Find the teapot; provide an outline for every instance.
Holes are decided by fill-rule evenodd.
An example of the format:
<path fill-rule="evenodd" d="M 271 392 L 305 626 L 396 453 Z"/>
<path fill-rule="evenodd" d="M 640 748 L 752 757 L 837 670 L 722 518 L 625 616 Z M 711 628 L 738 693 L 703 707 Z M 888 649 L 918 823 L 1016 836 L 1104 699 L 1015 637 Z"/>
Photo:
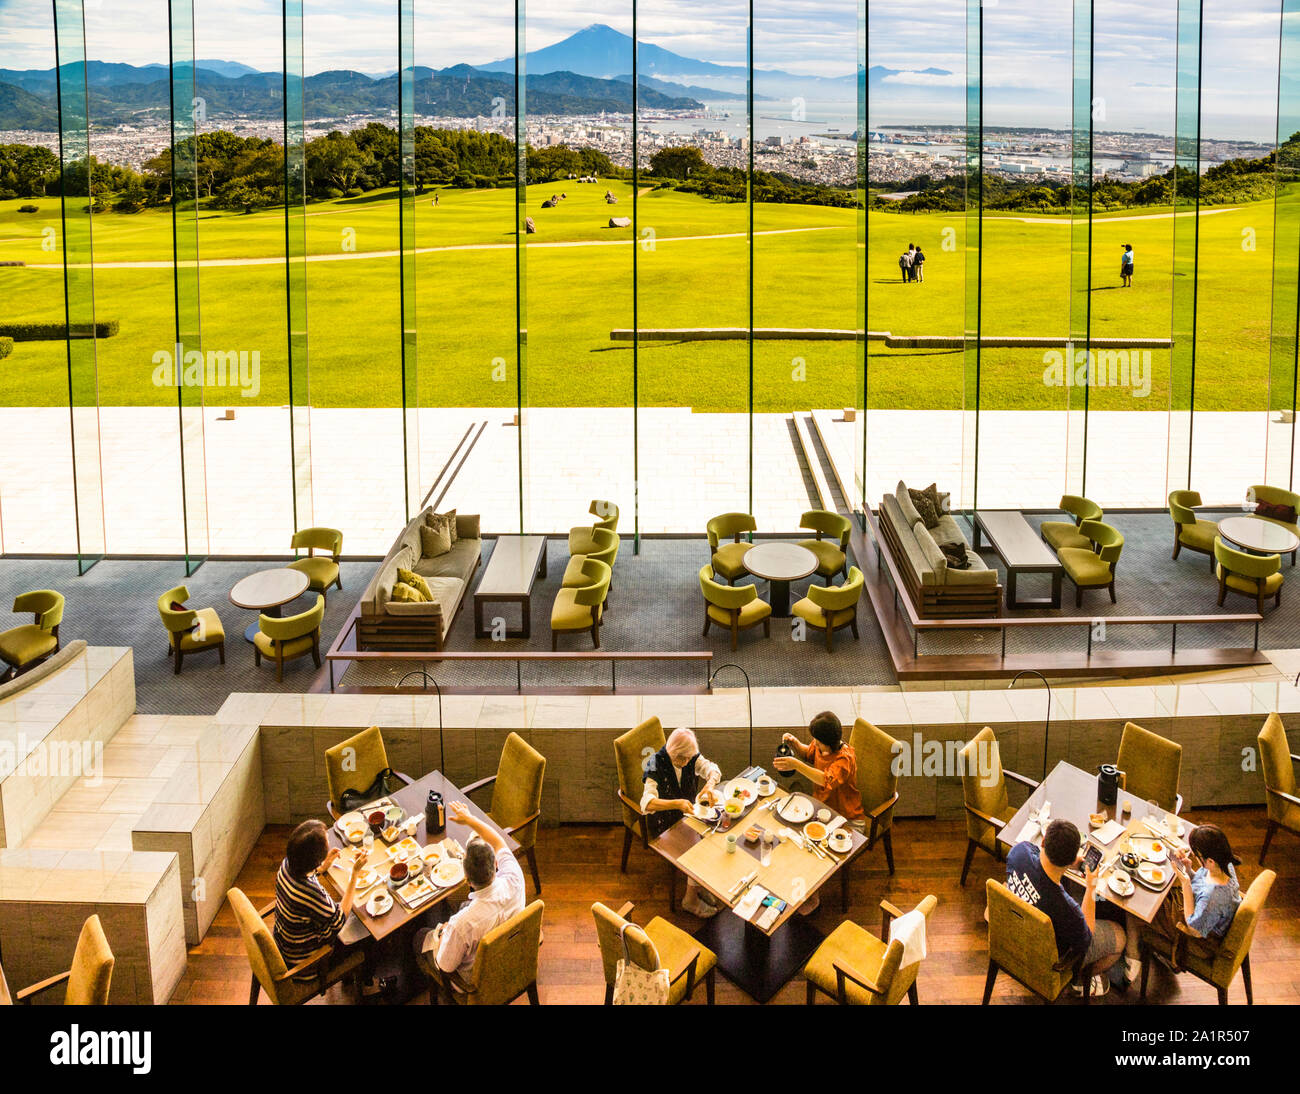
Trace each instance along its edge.
<path fill-rule="evenodd" d="M 775 754 L 775 759 L 788 758 L 794 758 L 794 753 L 790 746 L 786 741 L 782 741 Z M 785 771 L 776 769 L 776 774 L 781 777 L 786 778 L 792 777 L 795 773 L 793 770 Z"/>
<path fill-rule="evenodd" d="M 426 838 L 442 834 L 446 828 L 446 813 L 444 800 L 441 794 L 435 790 L 430 790 L 425 809 Z"/>
<path fill-rule="evenodd" d="M 1123 773 L 1114 764 L 1103 764 L 1098 767 L 1098 784 L 1097 799 L 1099 804 L 1109 806 L 1115 806 Z"/>

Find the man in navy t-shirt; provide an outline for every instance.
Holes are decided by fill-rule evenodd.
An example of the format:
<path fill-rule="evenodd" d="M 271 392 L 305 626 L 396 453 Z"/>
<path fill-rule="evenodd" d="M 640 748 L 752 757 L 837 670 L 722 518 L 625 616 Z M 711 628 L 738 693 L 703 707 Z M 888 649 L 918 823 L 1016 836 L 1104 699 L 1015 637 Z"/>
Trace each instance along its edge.
<path fill-rule="evenodd" d="M 1095 896 L 1098 875 L 1095 869 L 1085 873 L 1085 891 L 1082 903 L 1075 901 L 1062 886 L 1063 873 L 1078 860 L 1081 838 L 1078 828 L 1071 822 L 1059 819 L 1050 822 L 1044 834 L 1042 848 L 1028 841 L 1016 844 L 1007 855 L 1007 888 L 1018 897 L 1046 914 L 1053 924 L 1059 958 L 1084 954 L 1084 967 L 1094 976 L 1092 994 L 1104 995 L 1109 987 L 1109 979 L 1100 975 L 1118 959 L 1124 949 L 1125 935 L 1123 927 L 1110 920 L 1097 921 Z"/>

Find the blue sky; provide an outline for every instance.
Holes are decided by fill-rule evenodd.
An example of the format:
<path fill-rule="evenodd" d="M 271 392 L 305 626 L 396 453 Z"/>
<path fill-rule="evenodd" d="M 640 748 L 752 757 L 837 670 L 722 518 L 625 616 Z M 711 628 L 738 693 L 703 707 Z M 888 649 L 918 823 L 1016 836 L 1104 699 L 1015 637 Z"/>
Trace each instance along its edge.
<path fill-rule="evenodd" d="M 987 120 L 990 124 L 1059 126 L 1069 125 L 1072 0 L 985 0 L 985 79 Z M 966 0 L 870 0 L 870 64 L 903 70 L 873 108 L 873 121 L 960 121 L 965 62 Z M 1173 126 L 1176 0 L 1095 0 L 1096 92 L 1105 99 L 1105 128 L 1170 130 Z M 1272 129 L 1277 87 L 1279 0 L 1205 0 L 1205 108 L 1207 133 L 1265 139 Z M 755 0 L 755 64 L 807 74 L 838 75 L 853 71 L 858 49 L 858 6 L 845 0 Z M 394 0 L 305 0 L 307 71 L 342 68 L 381 73 L 395 67 L 397 11 Z M 514 40 L 514 8 L 480 0 L 416 0 L 416 62 L 438 67 L 461 61 L 486 62 L 511 54 Z M 642 0 L 637 9 L 641 38 L 687 55 L 725 63 L 745 63 L 747 4 L 728 0 Z M 280 5 L 278 0 L 200 0 L 196 5 L 199 55 L 238 60 L 266 70 L 280 67 Z M 138 64 L 166 60 L 165 0 L 86 0 L 89 56 Z M 527 0 L 526 45 L 538 49 L 596 21 L 631 32 L 629 0 Z M 0 0 L 0 67 L 49 67 L 52 60 L 49 0 Z M 924 67 L 947 69 L 949 77 L 914 74 Z"/>

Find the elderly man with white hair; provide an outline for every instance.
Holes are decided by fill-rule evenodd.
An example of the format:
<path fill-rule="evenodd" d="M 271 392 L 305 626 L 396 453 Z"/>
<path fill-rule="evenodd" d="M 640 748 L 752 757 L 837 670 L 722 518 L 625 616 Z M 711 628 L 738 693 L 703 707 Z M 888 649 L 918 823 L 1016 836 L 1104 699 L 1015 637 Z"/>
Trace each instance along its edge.
<path fill-rule="evenodd" d="M 688 728 L 678 728 L 668 737 L 665 747 L 649 757 L 644 765 L 644 789 L 640 807 L 647 815 L 648 825 L 652 838 L 660 835 L 693 809 L 695 801 L 702 796 L 708 801 L 716 800 L 713 790 L 722 777 L 719 767 L 701 755 L 696 735 Z M 720 909 L 701 894 L 694 881 L 688 880 L 682 909 L 703 919 L 713 916 Z"/>

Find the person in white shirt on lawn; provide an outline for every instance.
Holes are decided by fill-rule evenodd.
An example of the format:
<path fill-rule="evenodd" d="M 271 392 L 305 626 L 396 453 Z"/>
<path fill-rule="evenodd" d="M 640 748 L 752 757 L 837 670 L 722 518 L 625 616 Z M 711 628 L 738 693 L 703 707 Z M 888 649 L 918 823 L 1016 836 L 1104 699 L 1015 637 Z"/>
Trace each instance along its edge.
<path fill-rule="evenodd" d="M 689 728 L 679 728 L 668 737 L 665 747 L 648 758 L 644 766 L 644 789 L 639 808 L 646 814 L 651 837 L 656 838 L 692 810 L 697 799 L 716 802 L 714 788 L 722 777 L 719 767 L 701 755 L 696 735 Z M 702 894 L 694 881 L 688 879 L 682 907 L 686 912 L 708 919 L 719 911 L 718 907 Z"/>
<path fill-rule="evenodd" d="M 473 817 L 463 802 L 454 802 L 449 807 L 450 818 L 471 828 L 475 834 L 466 847 L 464 866 L 466 878 L 471 888 L 469 899 L 448 921 L 432 929 L 420 930 L 415 937 L 415 949 L 420 963 L 431 976 L 435 969 L 467 979 L 472 971 L 479 943 L 486 934 L 525 907 L 525 880 L 519 863 L 502 838 L 491 826 Z"/>

